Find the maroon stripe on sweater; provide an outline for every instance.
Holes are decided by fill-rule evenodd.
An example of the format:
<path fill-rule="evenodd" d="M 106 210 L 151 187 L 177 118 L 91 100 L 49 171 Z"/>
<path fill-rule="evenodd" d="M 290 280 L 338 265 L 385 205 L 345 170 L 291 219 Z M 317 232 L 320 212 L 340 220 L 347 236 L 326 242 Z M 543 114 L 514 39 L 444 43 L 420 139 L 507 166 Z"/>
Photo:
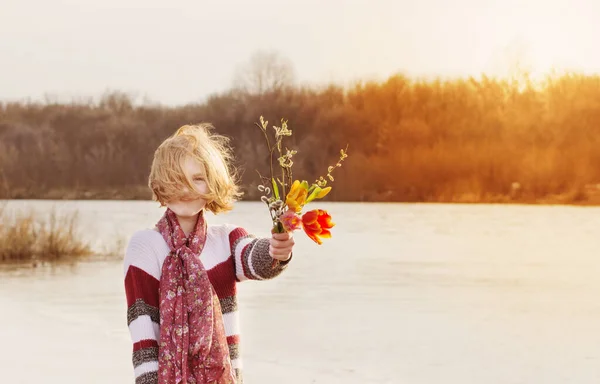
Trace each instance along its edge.
<path fill-rule="evenodd" d="M 229 233 L 229 241 L 232 253 L 234 252 L 233 246 L 237 240 L 241 238 L 246 237 L 249 235 L 247 231 L 245 229 L 237 227 Z"/>
<path fill-rule="evenodd" d="M 158 342 L 155 340 L 145 339 L 147 340 L 142 340 L 133 344 L 133 352 L 135 352 L 143 349 L 152 348 L 158 348 Z"/>
<path fill-rule="evenodd" d="M 231 345 L 232 344 L 239 344 L 239 335 L 232 335 L 227 337 L 227 344 Z"/>
<path fill-rule="evenodd" d="M 130 307 L 139 299 L 143 300 L 148 305 L 158 308 L 159 306 L 159 281 L 149 274 L 136 266 L 129 266 L 125 279 L 125 285 L 127 300 L 127 306 Z"/>
<path fill-rule="evenodd" d="M 215 266 L 209 270 L 207 272 L 209 279 L 215 290 L 219 299 L 223 299 L 232 296 L 236 295 L 236 287 L 235 283 L 236 279 L 235 274 L 235 266 L 233 257 L 229 257 L 227 260 Z"/>
<path fill-rule="evenodd" d="M 235 258 L 236 256 L 235 252 L 236 250 L 237 242 L 244 238 L 250 237 L 249 233 L 243 228 L 238 227 L 230 232 L 229 237 L 230 246 L 232 257 Z M 252 277 L 248 269 L 247 262 L 244 262 L 244 258 L 247 257 L 247 251 L 252 247 L 252 242 L 244 247 L 241 251 L 240 260 L 243 274 L 246 278 L 251 279 Z M 236 281 L 240 281 L 236 277 Z M 234 261 L 237 262 L 237 259 Z"/>

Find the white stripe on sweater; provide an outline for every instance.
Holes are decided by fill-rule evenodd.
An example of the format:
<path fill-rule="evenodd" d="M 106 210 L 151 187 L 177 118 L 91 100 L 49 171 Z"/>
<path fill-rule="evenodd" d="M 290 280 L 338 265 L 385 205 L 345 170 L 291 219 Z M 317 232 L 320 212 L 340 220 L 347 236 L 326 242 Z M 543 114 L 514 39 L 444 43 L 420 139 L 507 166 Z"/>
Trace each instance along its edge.
<path fill-rule="evenodd" d="M 223 226 L 209 226 L 207 232 L 207 239 L 200 257 L 205 269 L 209 270 L 213 268 L 217 265 L 227 261 L 230 256 L 230 248 L 228 234 Z"/>
<path fill-rule="evenodd" d="M 158 361 L 152 361 L 141 364 L 137 367 L 134 368 L 134 374 L 136 378 L 142 375 L 142 374 L 151 372 L 158 371 Z"/>
<path fill-rule="evenodd" d="M 133 265 L 143 270 L 158 280 L 160 279 L 163 262 L 171 251 L 160 233 L 151 229 L 146 229 L 135 232 L 132 236 L 128 244 L 126 251 L 126 257 L 124 261 L 124 274 L 126 275 L 129 266 Z M 229 233 L 236 227 L 224 226 L 208 226 L 207 237 L 203 250 L 200 256 L 205 269 L 210 270 L 219 264 L 227 261 L 230 255 Z"/>
<path fill-rule="evenodd" d="M 235 311 L 223 314 L 223 319 L 226 336 L 240 335 L 239 334 L 240 329 L 239 324 L 239 318 L 238 311 Z"/>
<path fill-rule="evenodd" d="M 134 233 L 129 241 L 126 250 L 126 256 L 124 260 L 124 274 L 126 275 L 130 266 L 134 266 L 141 269 L 158 280 L 160 279 L 162 263 L 170 251 L 161 234 L 154 230 L 148 229 L 144 229 Z"/>
<path fill-rule="evenodd" d="M 149 315 L 142 315 L 130 323 L 129 328 L 133 344 L 142 340 L 158 340 L 160 333 L 160 329 L 159 324 L 152 321 Z"/>
<path fill-rule="evenodd" d="M 241 369 L 243 368 L 242 359 L 240 358 L 236 358 L 238 359 L 231 360 L 231 364 L 233 369 Z"/>
<path fill-rule="evenodd" d="M 140 316 L 129 325 L 129 329 L 131 333 L 132 341 L 135 343 L 144 340 L 156 340 L 158 341 L 160 333 L 160 325 L 152 321 L 149 315 L 144 315 Z M 239 316 L 238 311 L 235 311 L 223 314 L 223 319 L 226 336 L 230 336 L 239 335 L 240 328 L 239 325 Z"/>

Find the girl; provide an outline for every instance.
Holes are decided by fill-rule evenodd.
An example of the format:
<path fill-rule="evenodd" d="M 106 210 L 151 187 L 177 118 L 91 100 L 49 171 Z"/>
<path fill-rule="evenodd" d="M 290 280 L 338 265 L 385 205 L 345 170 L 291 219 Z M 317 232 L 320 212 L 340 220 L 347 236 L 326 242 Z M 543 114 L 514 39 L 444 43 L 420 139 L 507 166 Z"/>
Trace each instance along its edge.
<path fill-rule="evenodd" d="M 135 232 L 127 245 L 124 262 L 127 320 L 133 344 L 133 361 L 136 384 L 187 384 L 242 384 L 236 283 L 248 279 L 262 280 L 274 278 L 284 270 L 291 259 L 294 242 L 291 234 L 273 234 L 271 238 L 256 238 L 241 228 L 230 225 L 208 225 L 203 211 L 208 210 L 216 214 L 231 210 L 233 203 L 240 195 L 230 171 L 231 152 L 226 138 L 211 132 L 212 126 L 208 124 L 184 126 L 160 145 L 154 155 L 149 178 L 149 186 L 153 193 L 153 198 L 166 208 L 165 213 L 153 229 L 146 229 Z"/>

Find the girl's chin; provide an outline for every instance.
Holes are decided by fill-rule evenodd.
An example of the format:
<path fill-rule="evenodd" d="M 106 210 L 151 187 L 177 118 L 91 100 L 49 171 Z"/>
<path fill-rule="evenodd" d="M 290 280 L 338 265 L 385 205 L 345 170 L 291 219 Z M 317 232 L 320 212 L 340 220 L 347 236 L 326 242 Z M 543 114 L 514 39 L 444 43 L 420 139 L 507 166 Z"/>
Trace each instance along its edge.
<path fill-rule="evenodd" d="M 169 208 L 177 215 L 181 217 L 191 217 L 197 215 L 203 209 L 205 204 L 196 202 L 192 203 L 181 203 L 170 205 L 169 204 Z"/>

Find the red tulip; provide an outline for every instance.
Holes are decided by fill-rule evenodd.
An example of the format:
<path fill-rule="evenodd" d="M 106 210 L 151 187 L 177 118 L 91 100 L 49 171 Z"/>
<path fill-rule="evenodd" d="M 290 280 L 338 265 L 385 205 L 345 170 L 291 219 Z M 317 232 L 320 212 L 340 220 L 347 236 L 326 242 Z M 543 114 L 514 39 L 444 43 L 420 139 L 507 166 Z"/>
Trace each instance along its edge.
<path fill-rule="evenodd" d="M 316 209 L 306 212 L 302 217 L 303 229 L 310 238 L 318 244 L 322 244 L 321 238 L 331 238 L 331 232 L 329 231 L 335 224 L 331 220 L 331 216 L 325 211 L 320 209 Z"/>

